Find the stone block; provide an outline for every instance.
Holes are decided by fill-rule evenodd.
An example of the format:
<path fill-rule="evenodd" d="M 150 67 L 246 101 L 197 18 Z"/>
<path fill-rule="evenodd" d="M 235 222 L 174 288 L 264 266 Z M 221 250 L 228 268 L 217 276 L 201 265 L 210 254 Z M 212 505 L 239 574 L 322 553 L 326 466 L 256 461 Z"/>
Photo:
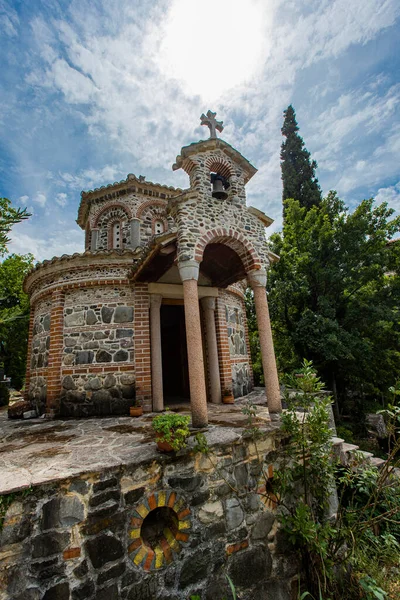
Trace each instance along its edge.
<path fill-rule="evenodd" d="M 114 312 L 114 309 L 106 306 L 103 306 L 101 310 L 101 316 L 103 323 L 111 323 Z"/>
<path fill-rule="evenodd" d="M 242 524 L 244 517 L 244 513 L 241 507 L 239 500 L 236 498 L 228 498 L 226 501 L 226 521 L 228 530 L 234 529 Z"/>
<path fill-rule="evenodd" d="M 46 314 L 43 319 L 43 323 L 42 323 L 44 331 L 50 331 L 50 314 Z"/>
<path fill-rule="evenodd" d="M 112 535 L 100 534 L 94 538 L 86 541 L 85 546 L 87 554 L 92 564 L 95 569 L 101 568 L 109 562 L 115 561 L 123 556 L 124 550 L 120 541 Z"/>
<path fill-rule="evenodd" d="M 272 528 L 275 521 L 275 515 L 269 511 L 265 511 L 258 516 L 254 524 L 252 529 L 251 536 L 252 540 L 267 540 L 267 537 Z"/>
<path fill-rule="evenodd" d="M 44 504 L 42 510 L 42 530 L 47 531 L 45 530 L 61 527 L 70 527 L 80 522 L 84 519 L 84 504 L 74 495 L 69 496 L 64 496 L 60 498 L 55 498 Z"/>
<path fill-rule="evenodd" d="M 118 483 L 118 481 L 116 477 L 113 477 L 97 482 L 96 481 L 93 485 L 93 492 L 96 493 L 100 492 L 109 488 L 116 487 L 117 487 Z"/>
<path fill-rule="evenodd" d="M 126 565 L 122 562 L 99 574 L 97 581 L 97 585 L 101 585 L 110 580 L 118 577 L 119 578 L 122 576 L 126 569 Z"/>
<path fill-rule="evenodd" d="M 119 306 L 115 308 L 114 321 L 116 323 L 129 323 L 133 321 L 133 307 L 123 306 Z"/>
<path fill-rule="evenodd" d="M 123 362 L 128 360 L 129 359 L 129 355 L 127 351 L 121 349 L 116 352 L 114 356 L 114 361 L 117 362 Z"/>
<path fill-rule="evenodd" d="M 65 316 L 64 323 L 65 327 L 74 327 L 81 326 L 85 324 L 85 316 L 83 311 L 79 311 Z"/>
<path fill-rule="evenodd" d="M 122 385 L 121 388 L 122 397 L 128 399 L 134 399 L 136 394 L 136 390 L 134 385 Z"/>
<path fill-rule="evenodd" d="M 63 582 L 56 585 L 47 590 L 43 596 L 42 600 L 70 600 L 70 591 L 68 582 Z"/>
<path fill-rule="evenodd" d="M 48 557 L 63 551 L 69 543 L 70 537 L 68 533 L 52 532 L 51 532 L 38 535 L 32 539 L 32 558 L 43 558 Z"/>
<path fill-rule="evenodd" d="M 93 378 L 88 379 L 84 387 L 87 390 L 92 390 L 94 391 L 99 390 L 102 388 L 102 384 L 100 378 L 98 377 L 91 377 Z"/>
<path fill-rule="evenodd" d="M 99 363 L 107 362 L 111 362 L 112 358 L 112 355 L 108 352 L 107 351 L 102 349 L 103 350 L 99 350 L 96 354 L 96 362 Z"/>
<path fill-rule="evenodd" d="M 189 556 L 182 564 L 178 585 L 179 589 L 183 589 L 206 578 L 210 567 L 210 559 L 209 550 L 207 551 L 203 550 L 198 551 L 193 555 Z"/>
<path fill-rule="evenodd" d="M 247 588 L 258 584 L 270 577 L 272 566 L 272 560 L 269 551 L 262 546 L 259 546 L 233 554 L 229 568 L 229 574 L 235 586 Z"/>
<path fill-rule="evenodd" d="M 94 355 L 93 351 L 89 350 L 85 351 L 80 351 L 76 352 L 75 358 L 75 362 L 77 365 L 80 364 L 91 364 L 93 361 Z"/>
<path fill-rule="evenodd" d="M 207 524 L 212 523 L 219 520 L 223 518 L 223 507 L 221 501 L 213 501 L 215 502 L 210 502 L 203 505 L 198 514 L 198 518 L 202 523 Z"/>
<path fill-rule="evenodd" d="M 109 501 L 109 500 L 113 500 L 119 503 L 120 497 L 120 492 L 116 490 L 107 490 L 92 496 L 89 502 L 89 507 L 96 507 Z"/>
<path fill-rule="evenodd" d="M 97 591 L 96 594 L 96 600 L 120 600 L 117 584 L 112 585 Z"/>
<path fill-rule="evenodd" d="M 93 325 L 97 323 L 97 317 L 94 311 L 95 310 L 89 309 L 86 314 L 86 324 L 89 325 Z"/>
<path fill-rule="evenodd" d="M 82 579 L 86 576 L 88 572 L 88 568 L 87 561 L 83 560 L 79 566 L 74 569 L 73 573 L 77 578 Z"/>
<path fill-rule="evenodd" d="M 111 374 L 107 374 L 104 381 L 104 387 L 107 388 L 111 388 L 115 386 L 116 384 L 116 380 L 115 376 Z"/>
<path fill-rule="evenodd" d="M 63 378 L 63 380 L 62 385 L 64 389 L 69 390 L 75 390 L 77 389 L 73 378 L 69 375 L 68 375 Z"/>
<path fill-rule="evenodd" d="M 128 337 L 133 337 L 133 329 L 117 329 L 116 332 L 116 339 L 118 339 Z"/>
<path fill-rule="evenodd" d="M 95 590 L 95 586 L 93 582 L 89 580 L 80 586 L 72 590 L 71 595 L 71 600 L 86 600 L 91 597 Z"/>
<path fill-rule="evenodd" d="M 183 490 L 187 492 L 191 492 L 199 488 L 203 482 L 204 477 L 199 474 L 194 475 L 190 475 L 177 477 L 170 477 L 168 480 L 168 484 L 173 488 L 177 488 Z"/>

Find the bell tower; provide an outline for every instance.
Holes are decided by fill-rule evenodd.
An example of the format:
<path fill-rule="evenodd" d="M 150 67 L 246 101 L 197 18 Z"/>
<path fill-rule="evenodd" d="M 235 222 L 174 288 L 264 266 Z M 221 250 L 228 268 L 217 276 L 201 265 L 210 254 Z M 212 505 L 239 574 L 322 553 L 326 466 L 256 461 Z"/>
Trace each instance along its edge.
<path fill-rule="evenodd" d="M 169 201 L 169 211 L 176 224 L 176 259 L 183 288 L 185 310 L 192 414 L 197 427 L 207 423 L 206 396 L 204 384 L 204 368 L 198 300 L 198 282 L 200 273 L 206 276 L 214 287 L 222 289 L 246 279 L 253 289 L 258 320 L 260 324 L 260 340 L 269 412 L 281 412 L 280 393 L 276 367 L 265 286 L 271 257 L 265 235 L 265 228 L 273 222 L 260 210 L 246 206 L 245 184 L 257 173 L 256 168 L 231 145 L 217 137 L 216 131 L 223 132 L 223 122 L 216 120 L 216 113 L 209 110 L 206 115 L 201 115 L 201 124 L 209 127 L 210 133 L 209 139 L 183 147 L 172 168 L 176 170 L 182 168 L 190 177 L 190 188 Z"/>

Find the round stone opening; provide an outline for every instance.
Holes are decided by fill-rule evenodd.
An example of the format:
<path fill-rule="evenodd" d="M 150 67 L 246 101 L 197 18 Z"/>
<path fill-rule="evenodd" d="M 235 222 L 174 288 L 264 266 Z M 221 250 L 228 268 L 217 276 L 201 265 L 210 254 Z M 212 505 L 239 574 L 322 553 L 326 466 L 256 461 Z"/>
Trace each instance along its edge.
<path fill-rule="evenodd" d="M 141 528 L 141 537 L 144 544 L 154 550 L 160 544 L 162 540 L 167 539 L 172 537 L 176 539 L 176 536 L 179 530 L 179 521 L 178 516 L 174 510 L 168 507 L 164 506 L 152 510 L 144 519 Z"/>

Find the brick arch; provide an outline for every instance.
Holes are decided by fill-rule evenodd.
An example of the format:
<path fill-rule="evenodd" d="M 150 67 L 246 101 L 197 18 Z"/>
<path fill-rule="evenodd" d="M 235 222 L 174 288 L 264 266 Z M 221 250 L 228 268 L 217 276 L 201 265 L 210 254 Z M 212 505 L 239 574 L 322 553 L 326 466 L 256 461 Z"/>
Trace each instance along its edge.
<path fill-rule="evenodd" d="M 215 156 L 209 156 L 205 162 L 206 168 L 211 172 L 216 172 L 221 175 L 227 179 L 231 177 L 233 173 L 231 164 L 224 158 Z"/>
<path fill-rule="evenodd" d="M 154 199 L 150 200 L 148 200 L 141 204 L 138 209 L 136 215 L 137 218 L 140 219 L 147 208 L 151 208 L 157 206 L 162 208 L 166 208 L 168 203 L 165 201 Z"/>
<path fill-rule="evenodd" d="M 118 208 L 122 209 L 126 215 L 128 220 L 132 220 L 132 216 L 130 208 L 126 205 L 120 202 L 112 202 L 103 207 L 96 212 L 93 217 L 93 223 L 92 227 L 97 227 L 100 219 L 106 212 Z"/>
<path fill-rule="evenodd" d="M 207 245 L 211 243 L 220 243 L 226 245 L 237 253 L 242 262 L 246 272 L 253 270 L 259 270 L 262 266 L 262 261 L 252 245 L 249 241 L 243 234 L 232 229 L 216 228 L 208 232 L 197 241 L 195 248 L 195 260 L 199 262 L 203 261 L 203 254 Z"/>

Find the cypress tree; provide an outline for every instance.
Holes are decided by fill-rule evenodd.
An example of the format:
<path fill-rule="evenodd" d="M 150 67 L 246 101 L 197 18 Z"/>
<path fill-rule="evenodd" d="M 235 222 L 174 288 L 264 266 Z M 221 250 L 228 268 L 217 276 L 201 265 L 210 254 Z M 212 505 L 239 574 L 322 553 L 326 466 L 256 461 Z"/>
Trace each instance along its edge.
<path fill-rule="evenodd" d="M 320 204 L 322 198 L 321 191 L 318 180 L 315 176 L 315 171 L 317 164 L 315 160 L 310 160 L 310 154 L 305 147 L 302 137 L 297 133 L 299 129 L 293 107 L 290 105 L 284 112 L 284 121 L 282 129 L 282 135 L 287 139 L 282 143 L 281 150 L 281 166 L 283 186 L 284 217 L 285 215 L 285 199 L 292 198 L 298 200 L 301 206 L 308 210 L 313 206 Z"/>

